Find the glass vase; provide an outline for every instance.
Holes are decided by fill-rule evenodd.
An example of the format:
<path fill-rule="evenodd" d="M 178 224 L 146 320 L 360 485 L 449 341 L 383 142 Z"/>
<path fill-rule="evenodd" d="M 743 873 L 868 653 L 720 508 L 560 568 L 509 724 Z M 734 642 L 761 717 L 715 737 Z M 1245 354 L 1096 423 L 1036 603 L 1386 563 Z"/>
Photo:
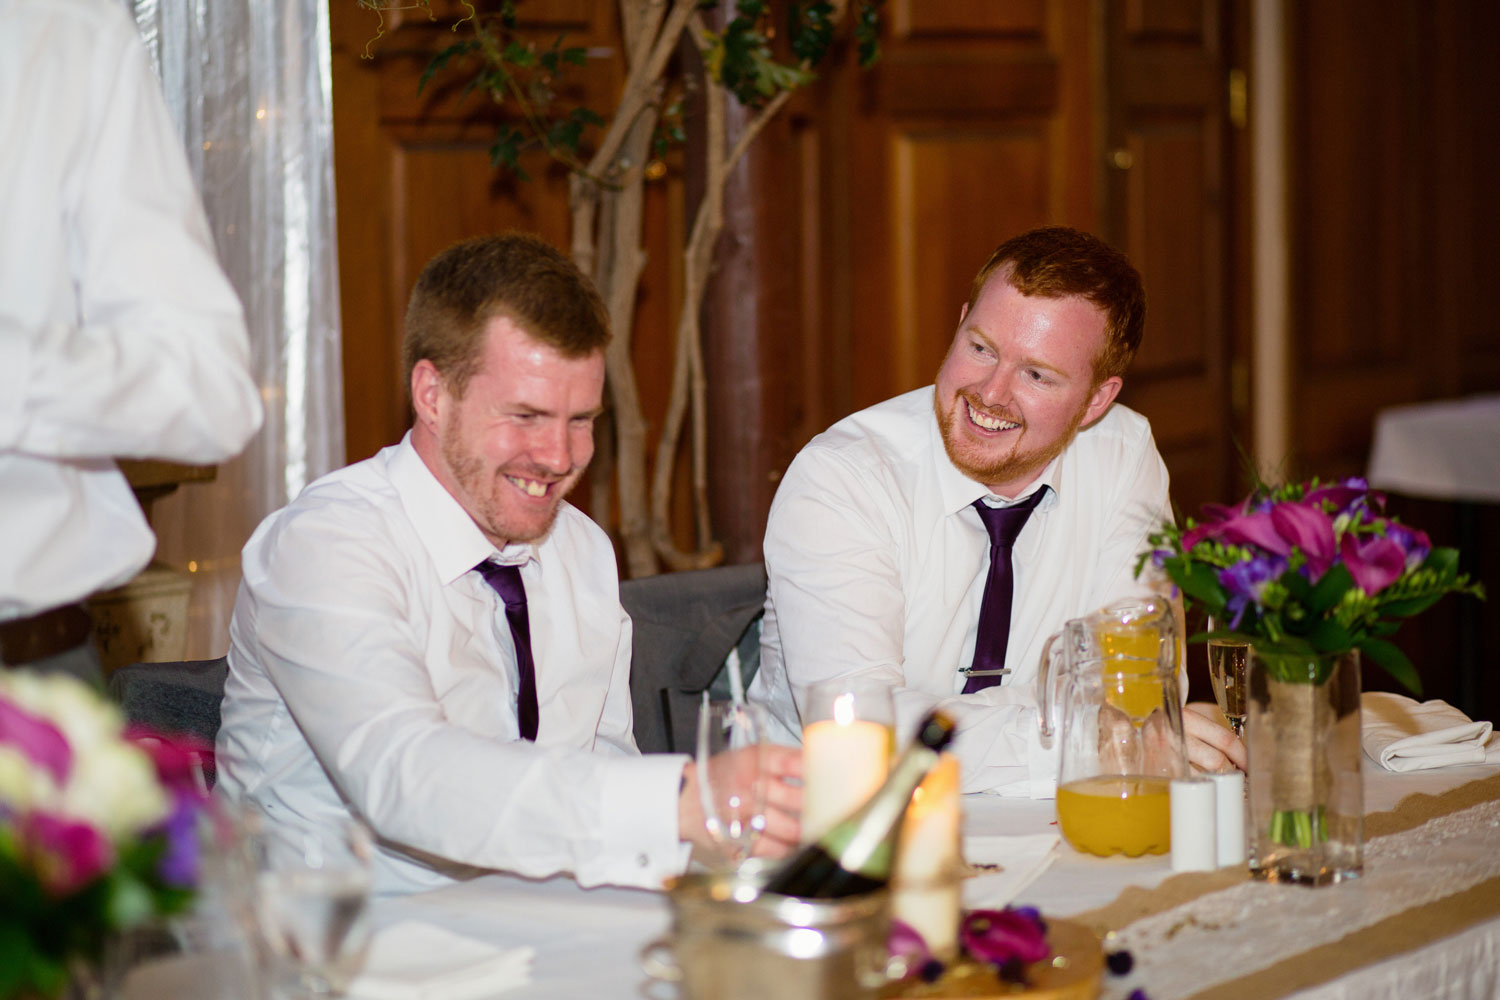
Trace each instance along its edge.
<path fill-rule="evenodd" d="M 1251 655 L 1247 735 L 1250 812 L 1249 867 L 1253 878 L 1312 886 L 1327 885 L 1357 877 L 1362 869 L 1363 823 L 1360 730 L 1360 659 L 1358 651 L 1321 656 L 1265 650 L 1256 646 Z"/>

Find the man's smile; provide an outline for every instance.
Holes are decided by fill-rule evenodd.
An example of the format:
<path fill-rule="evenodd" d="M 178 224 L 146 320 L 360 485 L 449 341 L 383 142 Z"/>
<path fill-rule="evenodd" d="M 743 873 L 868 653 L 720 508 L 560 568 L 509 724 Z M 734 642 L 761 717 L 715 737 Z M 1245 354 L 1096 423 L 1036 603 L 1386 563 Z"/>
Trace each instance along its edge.
<path fill-rule="evenodd" d="M 531 497 L 536 498 L 545 497 L 552 483 L 505 474 L 504 478 L 519 490 Z"/>
<path fill-rule="evenodd" d="M 972 403 L 965 399 L 968 416 L 971 423 L 983 430 L 994 432 L 1012 430 L 1021 426 L 1018 422 L 1007 420 L 987 413 L 976 408 Z"/>

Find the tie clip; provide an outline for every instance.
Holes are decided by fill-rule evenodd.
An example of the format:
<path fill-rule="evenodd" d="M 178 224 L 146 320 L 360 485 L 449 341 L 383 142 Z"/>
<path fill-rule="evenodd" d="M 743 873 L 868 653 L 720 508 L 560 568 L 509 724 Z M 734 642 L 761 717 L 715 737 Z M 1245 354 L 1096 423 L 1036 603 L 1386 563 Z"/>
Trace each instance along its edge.
<path fill-rule="evenodd" d="M 1009 668 L 993 669 L 986 669 L 982 670 L 971 668 L 961 668 L 958 672 L 967 676 L 973 677 L 980 676 L 998 676 L 1007 675 L 1012 672 Z"/>

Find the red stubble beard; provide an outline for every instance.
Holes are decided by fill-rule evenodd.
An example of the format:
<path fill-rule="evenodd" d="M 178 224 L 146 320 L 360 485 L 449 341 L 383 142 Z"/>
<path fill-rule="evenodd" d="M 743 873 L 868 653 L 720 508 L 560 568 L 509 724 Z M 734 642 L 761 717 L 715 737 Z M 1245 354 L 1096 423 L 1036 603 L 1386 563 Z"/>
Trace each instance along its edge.
<path fill-rule="evenodd" d="M 1061 453 L 1076 435 L 1086 411 L 1087 403 L 1073 416 L 1065 433 L 1048 445 L 1038 449 L 1022 450 L 1027 424 L 1023 419 L 1006 411 L 997 412 L 983 405 L 971 390 L 957 390 L 952 406 L 945 408 L 941 399 L 934 395 L 934 410 L 947 456 L 954 466 L 967 477 L 987 486 L 1002 485 L 1036 474 Z M 969 421 L 964 404 L 972 405 L 976 411 L 1019 425 L 1013 429 L 1002 433 L 1017 435 L 1018 439 L 1002 457 L 987 459 L 982 455 L 983 443 L 964 434 Z"/>
<path fill-rule="evenodd" d="M 552 474 L 535 467 L 488 469 L 482 457 L 466 450 L 458 427 L 454 426 L 442 438 L 441 443 L 444 459 L 457 483 L 470 499 L 469 509 L 481 530 L 495 543 L 530 542 L 545 538 L 554 523 L 562 501 L 581 477 L 583 468 L 575 469 L 561 479 L 553 481 Z M 531 498 L 506 479 L 506 475 L 549 483 L 545 498 Z M 506 491 L 512 493 L 514 512 L 507 511 Z"/>

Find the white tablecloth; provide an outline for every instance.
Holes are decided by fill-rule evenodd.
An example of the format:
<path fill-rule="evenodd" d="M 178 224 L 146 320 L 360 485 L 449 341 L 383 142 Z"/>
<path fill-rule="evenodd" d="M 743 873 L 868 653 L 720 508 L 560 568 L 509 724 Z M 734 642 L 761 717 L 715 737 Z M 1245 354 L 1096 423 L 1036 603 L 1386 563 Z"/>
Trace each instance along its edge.
<path fill-rule="evenodd" d="M 640 971 L 639 950 L 667 931 L 669 919 L 664 896 L 644 891 L 611 889 L 582 890 L 568 880 L 531 881 L 503 876 L 493 876 L 419 896 L 379 901 L 375 912 L 382 923 L 417 918 L 505 945 L 531 944 L 536 948 L 533 983 L 504 997 L 608 1000 L 674 996 L 672 989 L 652 982 Z M 1316 1000 L 1493 996 L 1500 987 L 1500 920 L 1492 920 L 1430 946 L 1380 964 L 1380 956 L 1371 956 L 1373 964 L 1301 995 Z M 1167 857 L 1101 859 L 1079 854 L 1063 843 L 1053 864 L 1023 892 L 1020 899 L 1056 916 L 1067 916 L 1109 904 L 1128 886 L 1154 887 L 1172 874 Z M 1361 906 L 1360 900 L 1386 891 L 1383 880 L 1410 877 L 1422 858 L 1411 858 L 1412 843 L 1371 841 L 1367 877 L 1344 885 L 1317 890 L 1249 884 L 1239 890 L 1249 896 L 1266 889 L 1284 894 L 1290 905 Z M 965 799 L 967 833 L 1031 835 L 1055 829 L 1053 802 L 970 796 Z M 1402 774 L 1366 771 L 1366 812 L 1383 812 L 1412 792 L 1438 793 L 1500 772 L 1489 765 Z M 1496 826 L 1475 832 L 1471 821 L 1451 847 L 1465 853 L 1500 856 L 1500 803 L 1493 803 Z M 1108 983 L 1105 998 L 1124 997 L 1128 989 L 1143 985 L 1154 1000 L 1185 996 L 1214 980 L 1201 980 L 1191 989 L 1151 980 L 1148 976 Z M 1169 950 L 1196 951 L 1210 974 L 1232 979 L 1235 969 L 1174 933 L 1173 942 L 1154 942 L 1141 956 L 1154 953 L 1177 965 Z M 1261 931 L 1262 922 L 1232 932 L 1243 939 Z"/>
<path fill-rule="evenodd" d="M 1377 413 L 1368 476 L 1371 486 L 1419 497 L 1461 501 L 1500 502 L 1500 395 L 1485 395 L 1463 399 L 1388 408 Z"/>

